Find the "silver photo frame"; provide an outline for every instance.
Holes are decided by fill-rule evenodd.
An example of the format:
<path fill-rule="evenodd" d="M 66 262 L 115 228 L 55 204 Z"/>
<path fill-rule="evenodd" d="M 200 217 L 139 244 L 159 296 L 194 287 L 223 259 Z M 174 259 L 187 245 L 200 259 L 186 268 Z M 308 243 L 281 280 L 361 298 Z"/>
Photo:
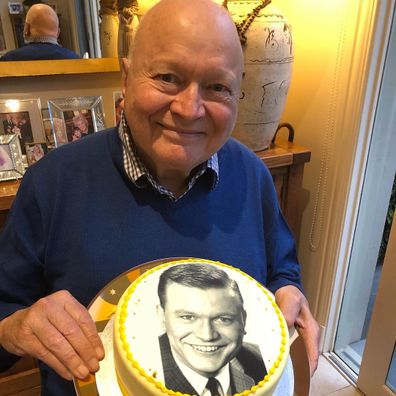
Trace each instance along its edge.
<path fill-rule="evenodd" d="M 14 134 L 10 134 L 8 135 L 0 135 L 0 181 L 13 180 L 22 178 L 25 171 L 24 161 L 23 160 L 20 143 L 18 137 Z"/>
<path fill-rule="evenodd" d="M 22 153 L 22 155 L 26 155 L 25 144 L 37 141 L 45 141 L 46 138 L 43 126 L 41 107 L 41 103 L 39 98 L 21 99 L 16 99 L 12 98 L 6 99 L 0 98 L 0 136 L 13 134 L 17 136 L 19 140 Z"/>
<path fill-rule="evenodd" d="M 48 101 L 48 107 L 54 141 L 56 147 L 66 144 L 75 140 L 78 140 L 87 135 L 105 129 L 103 106 L 102 96 L 82 96 L 80 97 L 71 97 L 52 99 Z"/>

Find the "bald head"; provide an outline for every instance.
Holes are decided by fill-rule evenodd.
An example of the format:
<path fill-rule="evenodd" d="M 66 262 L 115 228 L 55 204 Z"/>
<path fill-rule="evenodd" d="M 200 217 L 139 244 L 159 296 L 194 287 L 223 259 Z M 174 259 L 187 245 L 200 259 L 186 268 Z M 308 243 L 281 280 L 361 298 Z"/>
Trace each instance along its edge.
<path fill-rule="evenodd" d="M 169 38 L 170 40 L 174 32 L 186 35 L 193 41 L 201 41 L 203 46 L 209 42 L 217 44 L 220 52 L 223 47 L 234 47 L 237 58 L 243 63 L 243 57 L 239 39 L 235 25 L 227 10 L 216 3 L 212 0 L 196 0 L 192 1 L 180 0 L 161 0 L 148 11 L 142 19 L 135 36 L 134 43 L 131 49 L 130 57 L 132 57 L 133 52 L 140 47 L 145 48 L 148 41 L 151 41 L 154 37 Z"/>
<path fill-rule="evenodd" d="M 59 34 L 59 21 L 57 15 L 53 9 L 49 6 L 45 4 L 36 4 L 31 7 L 27 13 L 25 22 L 24 33 L 26 37 L 48 36 L 57 38 Z"/>

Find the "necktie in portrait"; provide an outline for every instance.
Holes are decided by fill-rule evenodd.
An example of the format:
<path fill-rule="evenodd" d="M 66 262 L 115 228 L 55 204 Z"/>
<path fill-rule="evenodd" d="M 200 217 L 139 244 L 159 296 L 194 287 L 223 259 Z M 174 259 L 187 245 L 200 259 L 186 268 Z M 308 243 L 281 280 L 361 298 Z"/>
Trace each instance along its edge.
<path fill-rule="evenodd" d="M 210 392 L 210 396 L 224 396 L 224 394 L 220 383 L 216 378 L 212 377 L 208 379 L 208 381 L 205 388 L 207 390 Z"/>

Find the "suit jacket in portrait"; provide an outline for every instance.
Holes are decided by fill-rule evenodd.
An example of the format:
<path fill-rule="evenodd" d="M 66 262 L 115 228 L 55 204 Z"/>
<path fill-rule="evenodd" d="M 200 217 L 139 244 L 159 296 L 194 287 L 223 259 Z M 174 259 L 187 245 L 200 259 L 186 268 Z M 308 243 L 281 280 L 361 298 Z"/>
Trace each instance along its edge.
<path fill-rule="evenodd" d="M 244 390 L 249 389 L 263 379 L 267 372 L 258 345 L 247 343 L 243 343 L 242 347 L 235 358 L 230 361 L 230 387 L 231 394 L 243 392 Z M 167 334 L 166 333 L 159 336 L 159 341 L 164 374 L 165 386 L 170 389 L 176 392 L 186 393 L 192 395 L 197 395 L 198 393 L 187 380 L 178 366 L 172 354 Z"/>

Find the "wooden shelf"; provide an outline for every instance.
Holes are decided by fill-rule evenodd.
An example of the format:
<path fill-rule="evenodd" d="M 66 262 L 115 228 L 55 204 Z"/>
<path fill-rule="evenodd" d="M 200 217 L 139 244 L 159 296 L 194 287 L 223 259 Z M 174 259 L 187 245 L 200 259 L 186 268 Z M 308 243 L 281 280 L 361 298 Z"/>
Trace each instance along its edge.
<path fill-rule="evenodd" d="M 0 77 L 17 77 L 21 76 L 26 77 L 34 76 L 55 75 L 78 74 L 94 73 L 113 72 L 120 72 L 119 58 L 96 58 L 94 59 L 80 59 L 58 60 L 34 61 L 14 61 L 0 62 Z"/>

